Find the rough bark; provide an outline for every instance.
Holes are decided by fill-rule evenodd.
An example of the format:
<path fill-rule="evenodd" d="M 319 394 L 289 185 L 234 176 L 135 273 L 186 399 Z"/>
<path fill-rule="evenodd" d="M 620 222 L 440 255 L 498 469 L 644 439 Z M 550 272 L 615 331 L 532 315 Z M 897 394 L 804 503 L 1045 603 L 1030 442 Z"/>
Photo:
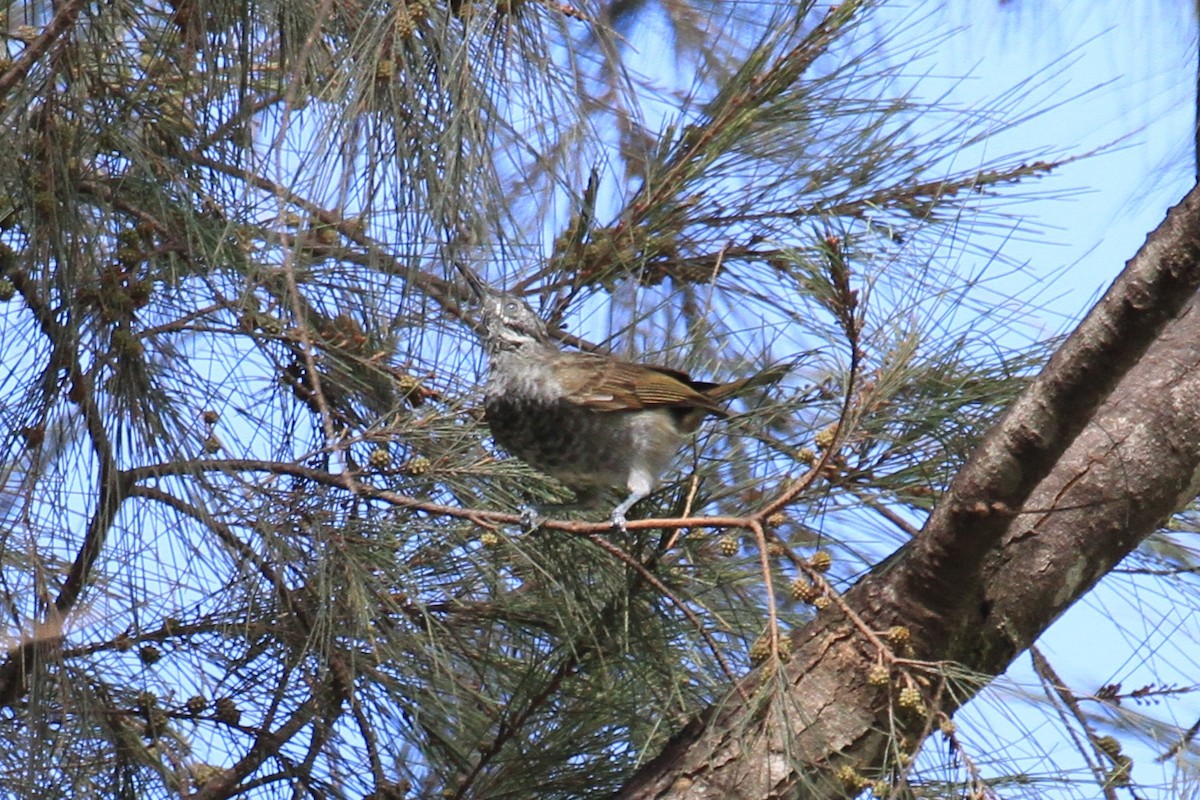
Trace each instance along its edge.
<path fill-rule="evenodd" d="M 1046 628 L 1173 512 L 1196 495 L 1200 452 L 1200 306 L 1200 186 L 1173 209 L 1082 324 L 972 456 L 918 536 L 844 596 L 849 607 L 874 630 L 901 623 L 910 629 L 917 659 L 956 662 L 984 676 L 998 675 Z M 855 794 L 834 773 L 841 764 L 867 774 L 882 764 L 894 725 L 887 690 L 869 684 L 866 677 L 877 651 L 838 608 L 830 608 L 795 636 L 793 657 L 777 680 L 787 681 L 787 691 L 764 691 L 756 674 L 746 680 L 749 704 L 734 694 L 693 721 L 618 794 L 623 798 L 714 798 L 841 797 Z M 941 710 L 951 714 L 969 693 L 939 699 Z"/>

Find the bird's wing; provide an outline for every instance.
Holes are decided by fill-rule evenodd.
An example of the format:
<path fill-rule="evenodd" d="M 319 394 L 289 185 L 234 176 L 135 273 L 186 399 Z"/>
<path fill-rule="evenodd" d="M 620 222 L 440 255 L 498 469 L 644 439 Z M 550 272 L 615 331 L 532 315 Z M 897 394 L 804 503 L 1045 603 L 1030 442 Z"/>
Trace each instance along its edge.
<path fill-rule="evenodd" d="M 668 368 L 623 361 L 589 353 L 563 353 L 553 366 L 569 401 L 597 411 L 627 411 L 666 406 L 699 408 L 720 416 L 728 416 L 723 408 L 702 392 L 715 384 L 695 382 L 685 373 Z"/>

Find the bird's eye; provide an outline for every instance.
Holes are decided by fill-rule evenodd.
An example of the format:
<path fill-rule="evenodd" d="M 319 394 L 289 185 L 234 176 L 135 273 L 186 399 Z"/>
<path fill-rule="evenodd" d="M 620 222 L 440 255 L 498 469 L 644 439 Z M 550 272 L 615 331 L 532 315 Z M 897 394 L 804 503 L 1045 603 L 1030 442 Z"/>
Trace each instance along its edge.
<path fill-rule="evenodd" d="M 507 301 L 505 305 L 504 309 L 506 313 L 515 314 L 518 310 L 518 304 L 514 301 Z"/>

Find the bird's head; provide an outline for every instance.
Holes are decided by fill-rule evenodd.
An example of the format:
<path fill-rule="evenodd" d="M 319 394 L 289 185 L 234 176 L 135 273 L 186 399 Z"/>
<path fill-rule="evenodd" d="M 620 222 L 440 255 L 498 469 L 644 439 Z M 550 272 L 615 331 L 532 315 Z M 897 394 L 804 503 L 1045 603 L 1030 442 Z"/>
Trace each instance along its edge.
<path fill-rule="evenodd" d="M 482 316 L 486 332 L 486 344 L 492 351 L 518 348 L 533 343 L 553 346 L 553 342 L 546 324 L 523 299 L 511 294 L 488 291 L 481 300 Z"/>

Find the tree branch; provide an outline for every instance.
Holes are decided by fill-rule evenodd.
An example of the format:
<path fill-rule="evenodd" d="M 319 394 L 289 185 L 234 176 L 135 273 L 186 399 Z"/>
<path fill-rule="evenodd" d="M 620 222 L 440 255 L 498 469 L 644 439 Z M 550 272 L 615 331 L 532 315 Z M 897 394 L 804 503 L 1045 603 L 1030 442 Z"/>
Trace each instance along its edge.
<path fill-rule="evenodd" d="M 0 706 L 10 705 L 26 691 L 27 679 L 38 661 L 38 652 L 60 643 L 63 622 L 90 581 L 92 570 L 131 483 L 118 467 L 96 397 L 91 377 L 84 371 L 75 355 L 76 340 L 71 330 L 58 322 L 55 311 L 50 308 L 22 271 L 12 270 L 7 276 L 22 297 L 52 349 L 48 370 L 65 369 L 69 386 L 68 397 L 79 406 L 89 440 L 98 463 L 96 505 L 75 557 L 51 609 L 47 609 L 32 635 L 12 650 L 0 667 Z"/>
<path fill-rule="evenodd" d="M 1200 280 L 1200 190 L 1196 188 L 1172 210 L 1096 307 L 974 454 L 919 536 L 845 595 L 850 609 L 877 627 L 900 623 L 910 627 L 915 657 L 953 660 L 984 675 L 997 675 L 1066 609 L 1157 527 L 1158 523 L 1195 495 L 1200 457 L 1200 304 L 1193 299 Z M 845 797 L 858 792 L 836 777 L 839 764 L 873 775 L 886 766 L 892 706 L 886 690 L 866 680 L 870 649 L 834 606 L 797 634 L 785 700 L 759 710 L 734 695 L 700 715 L 618 793 L 620 798 L 790 798 L 802 786 L 806 797 Z M 945 701 L 949 712 L 971 694 L 961 690 Z"/>
<path fill-rule="evenodd" d="M 30 43 L 17 57 L 9 68 L 0 77 L 0 103 L 7 98 L 7 94 L 15 85 L 24 80 L 36 61 L 47 52 L 52 44 L 74 25 L 82 8 L 85 4 L 84 0 L 68 0 L 57 11 L 38 37 Z"/>
<path fill-rule="evenodd" d="M 912 613 L 936 615 L 967 598 L 983 557 L 995 547 L 1011 523 L 1014 511 L 1022 507 L 1036 486 L 1048 475 L 1114 387 L 1126 375 L 1200 287 L 1200 185 L 1173 208 L 1106 293 L 1021 396 L 1005 414 L 955 478 L 949 490 L 927 522 L 910 555 L 897 568 L 895 587 L 906 599 Z"/>

